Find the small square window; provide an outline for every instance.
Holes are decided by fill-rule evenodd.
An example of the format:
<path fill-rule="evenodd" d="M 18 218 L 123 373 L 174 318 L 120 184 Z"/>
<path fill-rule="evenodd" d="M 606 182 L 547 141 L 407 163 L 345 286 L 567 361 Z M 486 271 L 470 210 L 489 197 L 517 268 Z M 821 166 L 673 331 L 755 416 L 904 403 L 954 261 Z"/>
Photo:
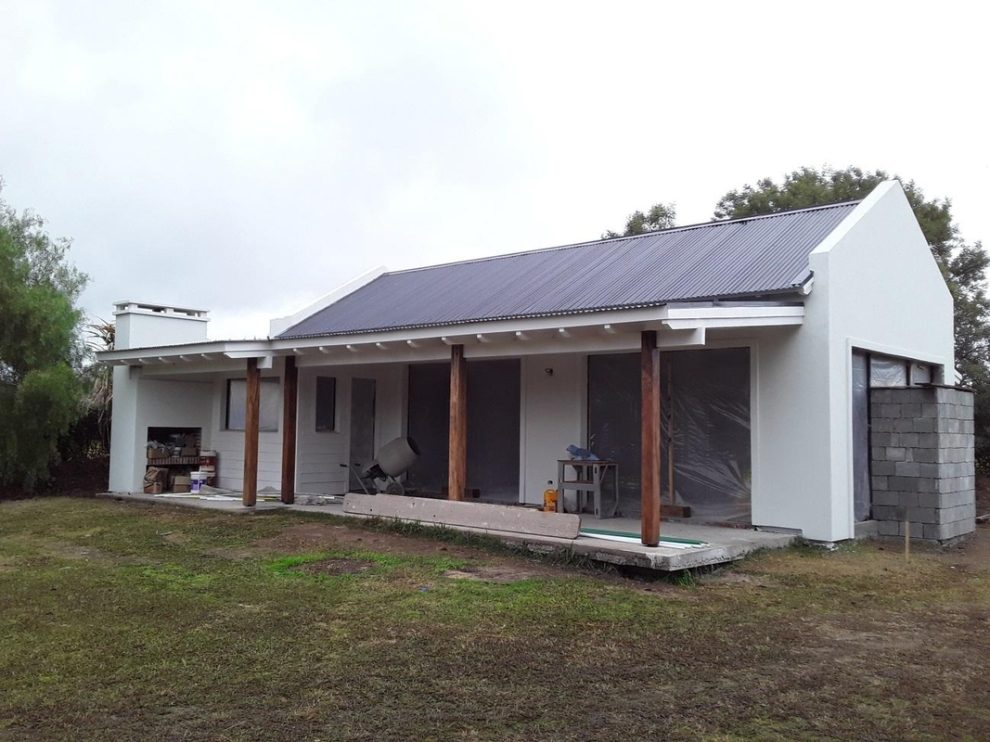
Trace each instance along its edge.
<path fill-rule="evenodd" d="M 335 430 L 336 406 L 336 377 L 326 377 L 318 376 L 316 380 L 316 420 L 315 431 L 320 432 L 329 432 Z"/>

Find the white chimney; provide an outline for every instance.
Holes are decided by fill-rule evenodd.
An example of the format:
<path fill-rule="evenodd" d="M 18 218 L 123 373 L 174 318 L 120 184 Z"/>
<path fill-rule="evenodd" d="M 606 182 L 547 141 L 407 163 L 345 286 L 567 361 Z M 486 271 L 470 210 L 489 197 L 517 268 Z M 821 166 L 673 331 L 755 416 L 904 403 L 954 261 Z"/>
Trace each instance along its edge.
<path fill-rule="evenodd" d="M 135 348 L 165 346 L 207 341 L 207 326 L 209 319 L 207 310 L 175 307 L 127 300 L 114 302 L 115 330 L 115 350 Z"/>

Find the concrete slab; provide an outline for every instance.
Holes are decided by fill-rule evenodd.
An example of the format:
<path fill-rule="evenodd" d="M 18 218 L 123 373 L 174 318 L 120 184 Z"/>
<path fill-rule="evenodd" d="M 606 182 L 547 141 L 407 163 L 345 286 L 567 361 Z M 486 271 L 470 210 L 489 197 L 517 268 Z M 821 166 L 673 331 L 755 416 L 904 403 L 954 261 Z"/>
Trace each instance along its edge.
<path fill-rule="evenodd" d="M 667 520 L 661 523 L 661 537 L 701 542 L 697 545 L 674 545 L 650 547 L 637 543 L 618 542 L 581 534 L 574 538 L 545 535 L 524 534 L 483 527 L 424 522 L 425 526 L 450 527 L 463 532 L 483 534 L 537 553 L 568 552 L 611 564 L 636 567 L 663 572 L 672 572 L 734 562 L 759 550 L 785 548 L 798 540 L 798 534 L 761 531 L 752 529 L 705 526 Z M 241 515 L 259 511 L 285 510 L 342 517 L 365 518 L 377 516 L 345 512 L 342 500 L 327 501 L 323 504 L 305 504 L 285 505 L 279 502 L 261 502 L 254 508 L 246 508 L 238 501 L 199 500 L 138 494 L 102 493 L 106 498 L 212 510 Z M 598 519 L 586 515 L 580 516 L 581 527 L 638 533 L 640 521 L 629 519 Z M 468 507 L 482 507 L 476 503 L 459 503 Z"/>
<path fill-rule="evenodd" d="M 581 523 L 580 517 L 572 514 L 548 513 L 530 508 L 416 497 L 397 497 L 386 495 L 369 495 L 350 493 L 344 498 L 343 511 L 347 514 L 388 518 L 456 527 L 468 527 L 482 530 L 571 539 L 577 538 Z"/>

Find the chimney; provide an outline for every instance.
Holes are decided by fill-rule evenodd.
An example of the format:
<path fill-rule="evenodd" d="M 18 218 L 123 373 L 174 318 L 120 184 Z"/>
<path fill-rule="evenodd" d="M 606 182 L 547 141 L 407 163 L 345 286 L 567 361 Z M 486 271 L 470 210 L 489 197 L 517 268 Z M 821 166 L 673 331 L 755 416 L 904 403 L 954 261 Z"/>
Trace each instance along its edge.
<path fill-rule="evenodd" d="M 114 302 L 115 330 L 115 350 L 135 348 L 165 346 L 199 342 L 205 342 L 207 338 L 207 326 L 209 319 L 207 310 L 175 307 L 127 300 Z"/>

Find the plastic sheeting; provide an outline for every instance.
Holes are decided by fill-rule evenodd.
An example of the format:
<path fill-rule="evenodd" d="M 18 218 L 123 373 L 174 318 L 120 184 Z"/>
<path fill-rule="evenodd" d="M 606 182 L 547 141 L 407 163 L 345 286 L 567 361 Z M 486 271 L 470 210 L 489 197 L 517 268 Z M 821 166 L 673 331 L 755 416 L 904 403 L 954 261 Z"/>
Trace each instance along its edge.
<path fill-rule="evenodd" d="M 666 352 L 661 354 L 662 432 L 661 490 L 663 502 L 691 506 L 692 517 L 709 522 L 750 522 L 751 476 L 750 383 L 749 350 L 729 349 Z M 589 446 L 599 457 L 617 460 L 619 471 L 619 511 L 624 517 L 640 516 L 640 387 L 638 354 L 589 356 Z M 674 496 L 670 498 L 669 470 L 671 451 L 673 456 Z M 669 433 L 673 430 L 673 442 L 671 447 Z"/>
<path fill-rule="evenodd" d="M 520 363 L 518 359 L 467 361 L 468 414 L 467 487 L 479 490 L 483 499 L 516 502 L 519 497 L 520 450 Z M 408 435 L 418 443 L 421 456 L 407 473 L 410 486 L 429 493 L 440 493 L 447 482 L 448 471 L 450 367 L 448 363 L 410 364 L 408 382 Z"/>
<path fill-rule="evenodd" d="M 900 387 L 908 385 L 907 370 L 907 364 L 904 359 L 878 355 L 873 354 L 869 359 L 869 379 L 871 387 Z"/>
<path fill-rule="evenodd" d="M 854 512 L 856 521 L 865 521 L 871 517 L 872 501 L 870 470 L 870 425 L 869 392 L 871 377 L 871 360 L 865 353 L 854 351 L 852 357 L 852 416 L 853 450 Z"/>

